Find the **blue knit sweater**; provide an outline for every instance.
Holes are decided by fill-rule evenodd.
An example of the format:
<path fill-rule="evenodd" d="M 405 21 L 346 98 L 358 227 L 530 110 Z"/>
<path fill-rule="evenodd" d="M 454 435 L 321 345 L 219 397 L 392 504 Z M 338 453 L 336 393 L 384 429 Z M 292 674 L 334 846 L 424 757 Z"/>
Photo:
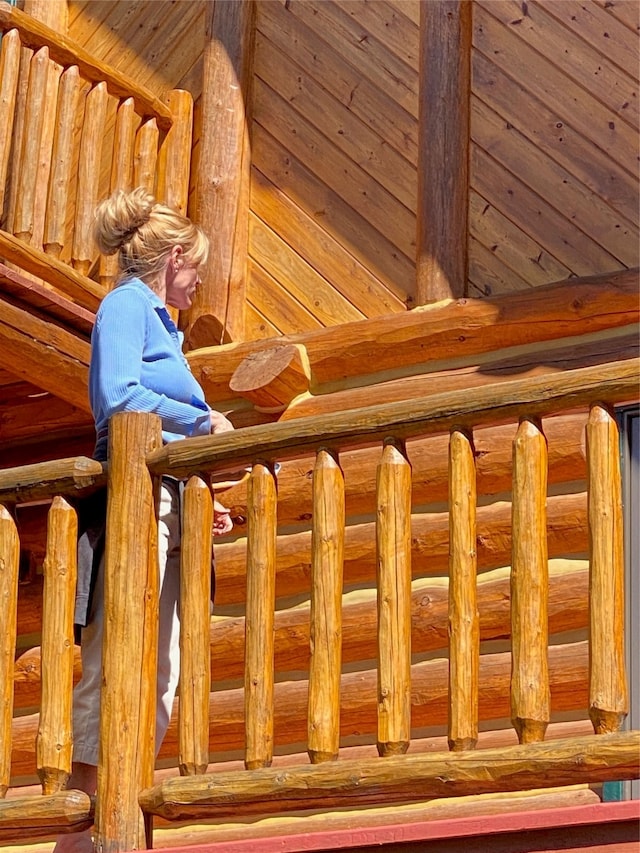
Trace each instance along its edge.
<path fill-rule="evenodd" d="M 164 443 L 189 436 L 210 434 L 209 409 L 200 386 L 193 376 L 182 352 L 183 334 L 179 332 L 160 298 L 139 279 L 133 278 L 124 281 L 105 296 L 98 310 L 92 336 L 92 347 L 89 377 L 89 396 L 96 427 L 97 439 L 94 455 L 100 462 L 107 458 L 108 422 L 113 414 L 123 411 L 153 412 L 161 416 Z"/>

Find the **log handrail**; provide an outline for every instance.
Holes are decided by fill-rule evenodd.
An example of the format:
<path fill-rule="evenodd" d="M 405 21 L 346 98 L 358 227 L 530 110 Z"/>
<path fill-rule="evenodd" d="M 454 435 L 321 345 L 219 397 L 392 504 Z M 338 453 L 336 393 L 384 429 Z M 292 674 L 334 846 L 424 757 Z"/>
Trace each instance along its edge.
<path fill-rule="evenodd" d="M 22 45 L 33 50 L 49 47 L 49 58 L 64 66 L 77 65 L 82 75 L 91 82 L 105 82 L 110 93 L 120 98 L 132 97 L 140 114 L 155 117 L 160 128 L 167 131 L 172 125 L 172 114 L 169 108 L 149 90 L 137 83 L 131 78 L 95 58 L 77 43 L 6 2 L 0 2 L 0 31 L 5 32 L 15 29 L 19 32 Z"/>
<path fill-rule="evenodd" d="M 190 476 L 194 471 L 206 472 L 222 471 L 253 463 L 257 447 L 263 459 L 281 461 L 315 449 L 319 443 L 339 449 L 376 443 L 389 435 L 399 438 L 446 432 L 453 428 L 517 421 L 524 409 L 530 417 L 538 417 L 585 406 L 594 400 L 615 404 L 637 399 L 640 374 L 640 359 L 636 358 L 619 363 L 583 368 L 475 389 L 472 397 L 466 389 L 434 395 L 429 398 L 362 408 L 343 413 L 322 415 L 307 421 L 290 421 L 249 427 L 220 435 L 197 437 L 169 444 L 147 457 L 150 472 L 180 477 Z"/>

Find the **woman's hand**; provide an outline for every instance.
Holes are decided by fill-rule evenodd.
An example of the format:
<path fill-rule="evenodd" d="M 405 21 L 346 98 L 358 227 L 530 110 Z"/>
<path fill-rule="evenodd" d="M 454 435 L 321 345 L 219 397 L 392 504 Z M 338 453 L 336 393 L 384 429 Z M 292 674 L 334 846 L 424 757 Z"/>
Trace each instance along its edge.
<path fill-rule="evenodd" d="M 231 431 L 234 429 L 232 424 L 222 413 L 212 410 L 210 413 L 210 433 L 215 434 Z"/>
<path fill-rule="evenodd" d="M 233 527 L 233 523 L 230 517 L 230 510 L 214 499 L 214 511 L 213 534 L 215 536 L 220 536 L 230 532 Z"/>

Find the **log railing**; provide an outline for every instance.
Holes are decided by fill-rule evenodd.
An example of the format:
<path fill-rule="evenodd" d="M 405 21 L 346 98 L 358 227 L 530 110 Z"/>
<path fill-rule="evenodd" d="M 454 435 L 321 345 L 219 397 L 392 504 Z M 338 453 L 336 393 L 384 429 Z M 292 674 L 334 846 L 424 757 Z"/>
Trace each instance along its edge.
<path fill-rule="evenodd" d="M 186 819 L 300 809 L 337 807 L 637 778 L 640 733 L 619 731 L 628 706 L 623 651 L 623 562 L 619 462 L 614 404 L 638 400 L 639 362 L 633 360 L 481 388 L 435 395 L 430 398 L 248 428 L 224 435 L 191 439 L 160 447 L 160 424 L 153 415 L 123 414 L 114 417 L 111 429 L 105 606 L 111 615 L 105 637 L 105 683 L 101 720 L 102 749 L 95 817 L 99 850 L 126 850 L 143 846 L 143 819 L 149 838 L 152 816 Z M 589 709 L 595 736 L 544 741 L 550 717 L 547 657 L 546 452 L 542 416 L 567 411 L 586 410 L 590 546 Z M 449 753 L 405 753 L 411 744 L 411 479 L 405 439 L 444 433 L 449 435 Z M 474 751 L 478 737 L 479 641 L 476 582 L 476 518 L 474 428 L 508 422 L 520 423 L 513 446 L 511 609 L 511 716 L 520 746 Z M 342 563 L 344 544 L 344 486 L 339 454 L 354 447 L 380 447 L 376 491 L 378 690 L 376 739 L 380 759 L 339 759 Z M 208 481 L 246 464 L 252 466 L 247 495 L 247 577 L 245 655 L 245 771 L 208 773 L 210 661 L 207 631 L 212 509 Z M 309 763 L 272 770 L 274 751 L 274 605 L 277 564 L 276 533 L 277 488 L 275 463 L 314 453 L 311 560 L 310 664 L 307 721 Z M 151 511 L 155 485 L 163 474 L 186 479 L 184 507 L 182 676 L 179 720 L 180 776 L 152 787 L 153 684 L 155 541 Z M 68 492 L 69 482 L 57 468 L 44 486 L 41 465 L 35 470 L 13 469 L 0 476 L 1 532 L 2 600 L 15 602 L 16 553 L 19 545 L 9 505 L 25 499 Z M 37 753 L 50 792 L 58 790 L 71 761 L 63 727 L 68 719 L 68 679 L 56 678 L 54 710 L 45 712 L 45 690 Z M 73 513 L 57 497 L 52 504 L 45 574 L 61 564 L 72 566 Z M 35 811 L 34 800 L 0 802 L 0 832 L 8 833 Z M 7 786 L 11 697 L 3 695 L 1 782 Z M 58 634 L 66 632 L 68 584 L 52 582 Z M 9 617 L 0 665 L 9 673 L 13 663 Z M 69 802 L 63 810 L 54 801 L 47 814 L 59 829 L 69 819 Z M 74 805 L 78 828 L 92 819 L 86 799 Z M 56 763 L 47 757 L 53 731 L 60 745 Z M 74 474 L 73 488 L 93 486 Z M 43 647 L 42 666 L 50 659 Z"/>
<path fill-rule="evenodd" d="M 15 665 L 20 541 L 15 519 L 17 506 L 28 502 L 50 500 L 44 573 L 41 655 L 41 699 L 39 723 L 35 746 L 37 771 L 42 785 L 42 795 L 20 800 L 0 801 L 0 839 L 9 838 L 24 840 L 26 834 L 35 837 L 55 831 L 72 831 L 87 828 L 93 821 L 93 804 L 91 798 L 80 792 L 65 790 L 71 767 L 72 737 L 71 701 L 74 663 L 74 642 L 73 619 L 77 558 L 77 515 L 73 505 L 75 498 L 90 492 L 107 481 L 102 465 L 94 460 L 79 457 L 0 471 L 0 600 L 3 604 L 0 619 L 0 796 L 4 798 L 10 783 L 12 739 L 11 735 Z"/>
<path fill-rule="evenodd" d="M 116 189 L 145 185 L 161 199 L 185 212 L 187 202 L 193 106 L 191 93 L 173 90 L 163 101 L 130 78 L 90 56 L 81 46 L 5 2 L 0 2 L 0 201 L 0 257 L 29 274 L 41 278 L 74 301 L 93 312 L 117 273 L 115 257 L 99 259 L 92 237 L 93 212 L 98 201 Z"/>

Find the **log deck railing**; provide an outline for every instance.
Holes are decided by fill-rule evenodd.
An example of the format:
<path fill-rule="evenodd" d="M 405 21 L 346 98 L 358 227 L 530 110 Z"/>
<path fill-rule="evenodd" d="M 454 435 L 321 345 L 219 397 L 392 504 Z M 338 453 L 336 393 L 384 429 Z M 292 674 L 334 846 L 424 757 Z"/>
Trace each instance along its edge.
<path fill-rule="evenodd" d="M 150 843 L 153 814 L 180 820 L 309 808 L 327 808 L 637 778 L 640 733 L 620 731 L 628 704 L 623 649 L 623 573 L 621 495 L 617 429 L 611 406 L 638 399 L 639 363 L 636 359 L 476 389 L 474 396 L 458 391 L 413 401 L 243 429 L 226 435 L 191 439 L 161 447 L 159 421 L 153 414 L 120 414 L 113 419 L 108 476 L 105 657 L 101 720 L 101 751 L 95 817 L 98 850 L 123 851 Z M 11 507 L 21 501 L 52 496 L 45 570 L 42 649 L 43 691 L 36 751 L 43 796 L 0 802 L 0 838 L 76 830 L 89 824 L 94 815 L 89 797 L 63 790 L 70 768 L 71 606 L 75 561 L 75 512 L 62 496 L 98 485 L 106 474 L 87 459 L 0 471 L 0 597 L 3 602 L 0 665 L 0 790 L 9 786 L 12 683 L 19 542 Z M 590 541 L 589 713 L 595 736 L 544 741 L 550 710 L 547 662 L 546 446 L 541 416 L 577 408 L 585 411 Z M 411 742 L 411 642 L 410 638 L 411 524 L 410 465 L 403 442 L 410 437 L 444 432 L 450 434 L 449 753 L 405 754 Z M 520 422 L 513 447 L 511 608 L 511 716 L 520 746 L 477 750 L 479 632 L 476 600 L 474 427 L 511 421 Z M 377 480 L 378 700 L 378 759 L 339 759 L 341 607 L 344 530 L 344 487 L 338 454 L 349 447 L 381 445 Z M 277 486 L 273 463 L 312 451 L 316 454 L 313 495 L 311 645 L 307 726 L 309 763 L 284 770 L 269 768 L 274 753 L 273 664 Z M 206 773 L 209 751 L 209 592 L 212 504 L 207 478 L 244 465 L 252 465 L 247 498 L 247 569 L 245 687 L 246 771 Z M 181 776 L 153 787 L 154 694 L 157 584 L 154 491 L 162 474 L 185 479 L 182 578 L 182 666 L 179 735 Z"/>
<path fill-rule="evenodd" d="M 191 93 L 175 90 L 162 99 L 119 72 L 89 55 L 81 46 L 5 2 L 0 2 L 0 259 L 38 278 L 84 308 L 93 312 L 117 273 L 116 257 L 99 258 L 92 237 L 93 213 L 97 202 L 115 189 L 144 185 L 164 201 L 185 212 L 187 204 L 193 108 Z"/>

